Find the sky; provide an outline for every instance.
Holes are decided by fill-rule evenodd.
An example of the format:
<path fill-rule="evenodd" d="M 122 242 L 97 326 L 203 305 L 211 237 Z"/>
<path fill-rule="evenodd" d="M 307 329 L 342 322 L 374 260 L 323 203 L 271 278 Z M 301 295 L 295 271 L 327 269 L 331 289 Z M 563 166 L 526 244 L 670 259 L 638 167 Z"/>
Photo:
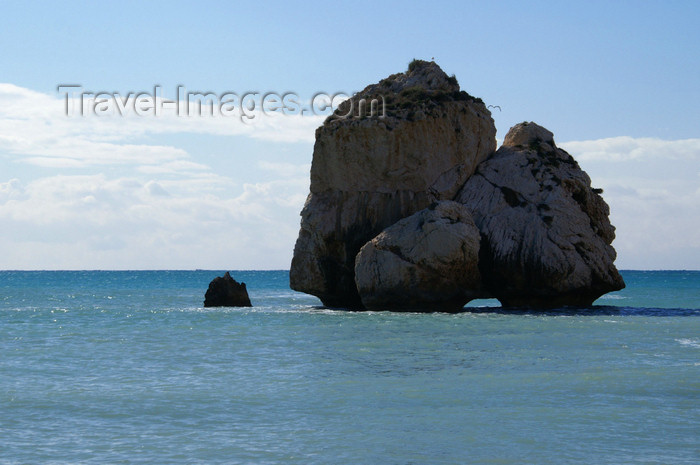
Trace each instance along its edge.
<path fill-rule="evenodd" d="M 324 120 L 323 112 L 300 114 L 318 93 L 348 95 L 393 73 L 402 72 L 413 58 L 435 60 L 447 74 L 455 74 L 462 89 L 492 105 L 499 143 L 513 124 L 531 120 L 553 131 L 556 143 L 574 156 L 610 205 L 619 269 L 700 269 L 700 27 L 700 3 L 691 1 L 493 2 L 235 2 L 207 0 L 194 2 L 1 2 L 0 67 L 0 269 L 288 269 L 308 188 L 315 130 Z M 235 113 L 216 111 L 214 116 L 175 114 L 178 86 L 186 92 L 210 92 L 216 109 L 226 95 L 253 95 Z M 294 96 L 299 112 L 262 111 L 258 98 L 265 94 Z M 140 112 L 132 105 L 139 93 L 150 93 L 160 113 L 150 108 L 147 94 Z M 97 106 L 95 97 L 115 99 Z"/>

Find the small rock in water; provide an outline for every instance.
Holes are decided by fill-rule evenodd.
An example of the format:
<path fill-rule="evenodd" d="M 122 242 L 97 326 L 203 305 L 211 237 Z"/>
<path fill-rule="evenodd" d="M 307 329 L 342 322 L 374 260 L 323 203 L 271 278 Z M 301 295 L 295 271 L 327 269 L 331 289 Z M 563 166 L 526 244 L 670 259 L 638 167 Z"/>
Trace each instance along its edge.
<path fill-rule="evenodd" d="M 229 271 L 222 277 L 217 277 L 212 280 L 205 295 L 204 307 L 252 307 L 247 291 L 245 283 L 239 283 L 230 276 Z"/>

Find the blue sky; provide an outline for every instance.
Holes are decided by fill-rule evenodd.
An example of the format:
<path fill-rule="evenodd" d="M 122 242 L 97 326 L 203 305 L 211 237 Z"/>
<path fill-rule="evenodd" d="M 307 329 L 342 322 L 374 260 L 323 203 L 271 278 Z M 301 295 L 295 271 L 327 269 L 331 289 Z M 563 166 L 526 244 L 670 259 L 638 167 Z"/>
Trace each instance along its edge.
<path fill-rule="evenodd" d="M 58 84 L 80 84 L 85 90 L 129 94 L 161 86 L 167 99 L 174 96 L 176 86 L 211 92 L 293 92 L 306 100 L 317 92 L 352 92 L 404 69 L 412 58 L 432 59 L 458 79 L 463 89 L 502 109 L 493 111 L 500 140 L 517 121 L 535 121 L 554 132 L 556 141 L 578 159 L 611 206 L 613 223 L 617 226 L 618 267 L 625 269 L 700 269 L 700 61 L 699 4 L 692 2 L 352 2 L 118 2 L 3 2 L 0 11 L 4 20 L 0 51 L 0 269 L 288 268 L 299 223 L 298 214 L 307 193 L 314 132 L 322 117 L 260 118 L 248 126 L 234 118 L 96 117 L 65 118 Z"/>

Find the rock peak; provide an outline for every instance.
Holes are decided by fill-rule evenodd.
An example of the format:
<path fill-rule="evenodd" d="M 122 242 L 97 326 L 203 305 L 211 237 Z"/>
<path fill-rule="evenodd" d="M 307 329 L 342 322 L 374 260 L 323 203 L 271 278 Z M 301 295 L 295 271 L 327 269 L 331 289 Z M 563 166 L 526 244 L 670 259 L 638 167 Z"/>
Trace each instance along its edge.
<path fill-rule="evenodd" d="M 461 91 L 457 79 L 453 76 L 449 76 L 434 62 L 415 59 L 409 63 L 407 71 L 400 73 L 394 74 L 384 79 L 378 84 L 370 86 L 361 93 L 374 93 L 379 90 L 389 91 L 398 94 L 407 89 L 418 88 L 428 92 L 452 93 Z"/>
<path fill-rule="evenodd" d="M 515 125 L 509 130 L 504 139 L 503 146 L 508 147 L 519 147 L 517 146 L 528 147 L 545 142 L 555 148 L 553 133 L 541 126 L 533 122 L 523 122 Z"/>
<path fill-rule="evenodd" d="M 406 72 L 401 74 L 406 77 L 403 80 L 400 73 L 398 80 L 406 88 L 418 86 L 430 91 L 456 92 L 460 90 L 456 77 L 450 77 L 434 62 L 414 59 L 409 65 Z"/>
<path fill-rule="evenodd" d="M 327 118 L 327 123 L 357 125 L 359 120 L 372 113 L 361 109 L 370 107 L 375 100 L 377 113 L 385 118 L 384 123 L 394 127 L 388 120 L 393 118 L 413 120 L 415 116 L 418 120 L 427 115 L 437 116 L 445 113 L 444 106 L 452 102 L 471 102 L 480 105 L 479 112 L 490 117 L 490 113 L 481 99 L 462 91 L 455 76 L 448 76 L 435 62 L 413 59 L 405 72 L 394 74 L 366 87 L 341 104 L 335 112 Z"/>

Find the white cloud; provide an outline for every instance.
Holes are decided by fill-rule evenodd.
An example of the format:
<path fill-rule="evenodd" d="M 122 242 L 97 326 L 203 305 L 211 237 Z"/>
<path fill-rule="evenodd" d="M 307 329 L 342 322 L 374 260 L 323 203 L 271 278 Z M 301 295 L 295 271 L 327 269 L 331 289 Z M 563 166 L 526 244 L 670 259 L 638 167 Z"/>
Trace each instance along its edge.
<path fill-rule="evenodd" d="M 189 158 L 188 154 L 178 147 L 149 144 L 136 144 L 129 142 L 139 137 L 168 134 L 199 134 L 225 136 L 244 136 L 256 139 L 280 142 L 313 142 L 314 130 L 323 122 L 323 116 L 284 115 L 280 113 L 263 114 L 260 107 L 250 113 L 251 119 L 234 116 L 223 116 L 217 112 L 215 116 L 178 116 L 174 109 L 165 108 L 158 116 L 151 114 L 140 116 L 132 111 L 121 117 L 117 111 L 100 116 L 88 111 L 82 117 L 76 109 L 80 107 L 79 98 L 69 99 L 69 105 L 75 105 L 72 116 L 67 116 L 65 97 L 61 94 L 51 95 L 37 92 L 10 84 L 0 84 L 0 150 L 15 156 L 17 160 L 43 167 L 56 168 L 77 168 L 95 165 L 116 165 L 121 164 L 155 166 Z"/>
<path fill-rule="evenodd" d="M 221 195 L 217 189 L 225 180 L 213 187 L 211 178 L 192 189 L 192 185 L 151 180 L 145 183 L 133 178 L 110 179 L 102 174 L 79 176 L 50 176 L 21 185 L 15 180 L 0 184 L 0 222 L 7 226 L 0 233 L 0 268 L 284 268 L 288 266 L 299 225 L 299 213 L 308 189 L 308 180 L 290 179 L 245 185 L 235 194 L 231 188 Z"/>
<path fill-rule="evenodd" d="M 283 268 L 288 267 L 299 226 L 299 213 L 308 191 L 308 164 L 281 163 L 253 160 L 252 165 L 269 173 L 262 183 L 245 170 L 228 175 L 213 170 L 212 161 L 225 171 L 237 171 L 228 165 L 245 167 L 240 160 L 224 163 L 207 154 L 207 148 L 193 155 L 182 147 L 190 141 L 189 135 L 222 136 L 212 147 L 236 152 L 236 135 L 259 141 L 267 152 L 275 152 L 278 142 L 311 142 L 322 117 L 272 117 L 256 114 L 252 124 L 225 117 L 178 117 L 172 113 L 156 116 L 65 116 L 63 99 L 9 84 L 0 84 L 0 167 L 12 167 L 12 179 L 0 179 L 0 268 Z"/>
<path fill-rule="evenodd" d="M 603 196 L 611 208 L 611 221 L 616 227 L 616 239 L 613 244 L 618 253 L 618 267 L 625 269 L 700 269 L 700 190 L 698 186 L 698 174 L 700 170 L 700 139 L 690 139 L 670 141 L 652 138 L 617 137 L 599 140 L 570 142 L 559 144 L 575 157 L 590 176 L 594 185 L 604 189 Z"/>
<path fill-rule="evenodd" d="M 204 171 L 209 170 L 208 166 L 203 164 L 194 162 L 187 160 L 177 160 L 175 161 L 170 161 L 156 165 L 144 165 L 137 167 L 137 171 L 147 174 L 174 174 L 179 173 Z"/>
<path fill-rule="evenodd" d="M 8 84 L 0 84 L 0 168 L 11 167 L 13 172 L 0 180 L 0 268 L 288 268 L 299 226 L 299 214 L 308 193 L 310 164 L 291 160 L 279 161 L 279 155 L 287 155 L 278 141 L 306 141 L 307 161 L 315 131 L 323 117 L 261 117 L 252 124 L 242 124 L 238 118 L 177 117 L 172 115 L 115 117 L 65 117 L 61 98 Z M 604 197 L 611 207 L 611 219 L 617 230 L 618 266 L 624 269 L 675 268 L 700 269 L 700 139 L 667 141 L 653 138 L 616 137 L 607 139 L 561 143 L 590 175 L 595 186 L 605 188 Z M 192 137 L 204 135 L 198 141 L 211 135 L 219 152 L 280 153 L 267 159 L 218 161 L 205 151 L 190 154 Z M 245 136 L 249 142 L 238 145 L 239 138 L 227 136 Z"/>
<path fill-rule="evenodd" d="M 7 202 L 9 200 L 18 198 L 25 192 L 21 183 L 18 179 L 14 178 L 6 182 L 0 182 L 0 204 Z"/>
<path fill-rule="evenodd" d="M 303 176 L 308 177 L 309 175 L 311 164 L 297 164 L 278 162 L 260 161 L 258 163 L 258 167 L 284 177 L 299 176 L 299 177 Z"/>
<path fill-rule="evenodd" d="M 558 144 L 574 155 L 579 162 L 599 161 L 614 162 L 622 162 L 632 160 L 651 160 L 660 159 L 668 161 L 683 160 L 698 160 L 700 152 L 700 139 L 668 140 L 653 138 L 634 138 L 626 136 L 617 137 L 586 141 L 574 141 Z"/>

